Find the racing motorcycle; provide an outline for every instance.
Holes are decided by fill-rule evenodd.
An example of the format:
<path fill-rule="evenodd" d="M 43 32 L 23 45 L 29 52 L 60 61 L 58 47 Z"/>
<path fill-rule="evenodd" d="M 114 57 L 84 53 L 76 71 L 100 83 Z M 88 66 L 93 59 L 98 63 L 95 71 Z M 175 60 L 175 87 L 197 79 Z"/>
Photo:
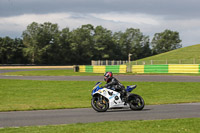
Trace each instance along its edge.
<path fill-rule="evenodd" d="M 108 110 L 108 109 L 112 109 L 127 108 L 127 107 L 132 109 L 133 110 L 141 110 L 143 109 L 145 105 L 144 101 L 142 97 L 136 94 L 131 93 L 132 90 L 136 88 L 136 85 L 127 86 L 126 91 L 127 91 L 127 95 L 126 98 L 121 96 L 122 95 L 118 92 L 117 91 L 106 88 L 100 87 L 101 82 L 97 82 L 93 89 L 92 90 L 92 97 L 91 104 L 93 109 L 98 112 L 104 112 Z"/>

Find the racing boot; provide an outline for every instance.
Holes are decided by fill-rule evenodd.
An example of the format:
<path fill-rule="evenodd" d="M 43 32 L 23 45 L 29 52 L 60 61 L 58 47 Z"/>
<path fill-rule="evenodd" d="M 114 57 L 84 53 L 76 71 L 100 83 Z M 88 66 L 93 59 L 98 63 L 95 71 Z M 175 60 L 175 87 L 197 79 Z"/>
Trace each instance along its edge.
<path fill-rule="evenodd" d="M 122 93 L 121 91 L 122 97 L 122 102 L 125 102 L 126 104 L 127 100 L 127 93 L 125 89 L 122 89 Z"/>

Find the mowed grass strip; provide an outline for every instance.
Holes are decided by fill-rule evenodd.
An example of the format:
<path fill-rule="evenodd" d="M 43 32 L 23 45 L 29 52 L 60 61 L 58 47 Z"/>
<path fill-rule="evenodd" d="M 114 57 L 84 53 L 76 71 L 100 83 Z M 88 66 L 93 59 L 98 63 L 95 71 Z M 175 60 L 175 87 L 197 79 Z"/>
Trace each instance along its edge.
<path fill-rule="evenodd" d="M 93 123 L 81 124 L 83 123 L 75 124 L 61 125 L 41 126 L 22 127 L 16 128 L 0 128 L 0 132 L 9 133 L 14 133 L 18 132 L 23 133 L 34 133 L 38 132 L 43 133 L 54 133 L 52 132 L 61 133 L 103 133 L 130 133 L 134 132 L 141 133 L 179 133 L 177 132 L 184 133 L 198 133 L 200 130 L 199 122 L 200 124 L 200 118 L 187 118 L 185 119 L 178 119 L 158 120 L 152 120 L 132 121 L 119 121 L 103 122 Z"/>
<path fill-rule="evenodd" d="M 88 82 L 76 81 L 38 81 L 26 80 L 28 81 L 22 80 L 8 80 L 0 79 L 0 111 L 13 110 L 25 110 L 46 109 L 71 108 L 78 108 L 89 107 L 90 97 L 89 98 L 91 88 L 88 84 Z M 95 82 L 91 83 L 90 82 L 91 85 L 95 83 Z"/>
<path fill-rule="evenodd" d="M 28 71 L 20 71 L 14 72 L 0 73 L 0 75 L 15 75 L 18 76 L 16 75 L 20 76 L 18 75 L 23 76 L 96 76 L 100 75 L 102 76 L 103 74 L 92 73 L 78 72 L 74 72 L 74 70 L 70 69 L 62 70 L 64 69 L 58 70 L 44 70 L 46 69 L 37 71 L 36 70 L 32 71 L 26 70 Z"/>
<path fill-rule="evenodd" d="M 96 82 L 94 81 L 42 81 L 22 80 L 0 79 L 0 111 L 26 110 L 51 109 L 74 108 L 86 108 L 91 107 L 90 101 L 91 99 L 91 91 Z M 200 102 L 200 88 L 199 90 L 200 83 L 198 82 L 191 83 L 165 82 L 122 82 L 125 86 L 135 84 L 139 86 L 132 92 L 142 96 L 147 104 L 160 104 L 179 103 Z"/>

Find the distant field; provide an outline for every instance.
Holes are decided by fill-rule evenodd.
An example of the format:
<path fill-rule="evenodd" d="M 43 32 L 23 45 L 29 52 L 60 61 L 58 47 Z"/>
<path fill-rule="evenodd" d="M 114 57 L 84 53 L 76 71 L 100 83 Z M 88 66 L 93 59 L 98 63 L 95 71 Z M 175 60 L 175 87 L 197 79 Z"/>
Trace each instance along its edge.
<path fill-rule="evenodd" d="M 149 57 L 138 60 L 137 61 L 138 64 L 142 64 L 144 60 L 145 62 L 145 64 L 151 64 L 151 60 L 155 60 L 153 62 L 153 64 L 166 64 L 166 61 L 169 64 L 177 64 L 181 63 L 186 64 L 193 64 L 194 62 L 198 64 L 200 64 L 200 44 L 196 44 L 198 45 L 194 45 L 178 49 L 174 50 L 164 53 Z M 137 62 L 133 62 L 134 65 Z"/>
<path fill-rule="evenodd" d="M 18 132 L 23 133 L 37 133 L 35 132 L 44 133 L 52 132 L 61 133 L 65 133 L 63 132 L 72 133 L 101 133 L 125 133 L 129 132 L 142 133 L 190 133 L 199 133 L 200 129 L 199 122 L 200 124 L 200 118 L 186 118 L 184 119 L 178 119 L 158 120 L 151 120 L 123 121 L 115 121 L 107 122 L 89 123 L 85 124 L 81 123 L 76 124 L 60 125 L 40 126 L 21 127 L 15 128 L 0 128 L 0 132 L 7 133 L 14 133 Z"/>
<path fill-rule="evenodd" d="M 50 109 L 73 108 L 86 108 L 91 107 L 90 101 L 91 99 L 91 91 L 93 87 L 96 82 L 94 81 L 43 81 L 21 80 L 16 80 L 0 79 L 0 111 L 19 110 L 27 110 Z M 177 103 L 181 103 L 200 102 L 200 88 L 199 90 L 200 83 L 198 82 L 191 83 L 167 82 L 134 82 L 139 86 L 133 92 L 142 96 L 147 104 L 160 104 Z M 122 82 L 125 86 L 134 84 L 131 82 Z"/>

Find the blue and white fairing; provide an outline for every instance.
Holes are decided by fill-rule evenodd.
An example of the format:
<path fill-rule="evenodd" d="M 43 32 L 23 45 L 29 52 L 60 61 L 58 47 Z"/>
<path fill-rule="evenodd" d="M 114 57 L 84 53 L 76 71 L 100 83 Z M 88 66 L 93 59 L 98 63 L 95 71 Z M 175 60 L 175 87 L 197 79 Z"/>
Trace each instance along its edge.
<path fill-rule="evenodd" d="M 101 95 L 107 98 L 109 102 L 109 108 L 125 107 L 129 107 L 129 105 L 124 103 L 124 101 L 123 103 L 120 97 L 120 93 L 110 89 L 104 88 L 99 87 L 99 85 L 102 83 L 98 82 L 95 86 L 92 91 L 92 96 L 97 95 Z"/>
<path fill-rule="evenodd" d="M 94 93 L 97 92 L 99 90 L 104 89 L 102 88 L 98 85 L 103 84 L 101 82 L 97 82 L 95 86 L 93 88 L 91 96 L 92 95 L 96 94 Z"/>
<path fill-rule="evenodd" d="M 130 85 L 132 86 L 127 86 L 127 87 L 126 91 L 129 92 L 130 92 L 138 86 L 135 85 Z"/>

